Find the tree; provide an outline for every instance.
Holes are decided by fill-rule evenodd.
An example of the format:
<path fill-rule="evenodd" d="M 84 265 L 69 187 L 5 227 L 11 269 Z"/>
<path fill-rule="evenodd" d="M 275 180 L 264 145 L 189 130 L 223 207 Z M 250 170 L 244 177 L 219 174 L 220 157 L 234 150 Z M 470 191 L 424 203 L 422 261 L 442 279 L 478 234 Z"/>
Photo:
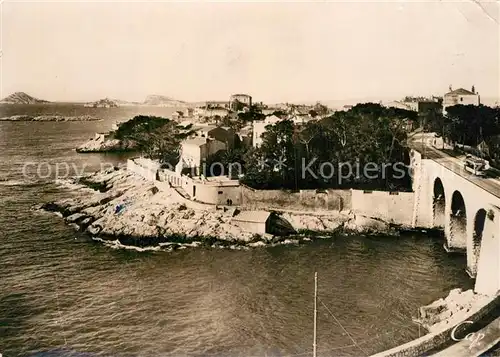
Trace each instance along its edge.
<path fill-rule="evenodd" d="M 232 102 L 232 109 L 237 112 L 242 111 L 246 106 L 245 104 L 236 99 Z"/>
<path fill-rule="evenodd" d="M 448 135 L 450 140 L 466 145 L 476 146 L 487 137 L 500 134 L 499 115 L 498 109 L 492 108 L 482 105 L 477 106 L 473 105 L 456 105 L 447 108 Z"/>
<path fill-rule="evenodd" d="M 311 109 L 310 111 L 309 109 L 309 114 L 312 118 L 316 118 L 318 115 L 318 114 L 315 110 Z"/>
<path fill-rule="evenodd" d="M 309 145 L 313 139 L 317 137 L 320 133 L 320 128 L 316 123 L 312 122 L 307 122 L 305 126 L 302 128 L 296 131 L 296 140 L 297 140 L 305 146 L 307 158 L 309 157 L 310 152 Z"/>
<path fill-rule="evenodd" d="M 248 108 L 248 111 L 238 113 L 238 119 L 245 123 L 247 122 L 251 122 L 259 120 L 263 120 L 265 117 L 260 108 L 254 105 L 253 105 Z"/>
<path fill-rule="evenodd" d="M 342 174 L 347 174 L 349 167 L 344 164 L 351 164 L 351 169 L 358 161 L 361 166 L 369 162 L 376 163 L 380 168 L 384 164 L 390 166 L 394 163 L 404 160 L 407 156 L 407 149 L 404 145 L 407 136 L 406 127 L 407 121 L 414 117 L 415 113 L 382 107 L 378 104 L 369 103 L 359 105 L 348 111 L 336 112 L 315 122 L 309 122 L 302 126 L 294 126 L 293 122 L 286 120 L 267 127 L 263 137 L 262 145 L 248 153 L 246 160 L 245 183 L 253 187 L 272 188 L 360 187 L 367 184 L 372 188 L 388 188 L 395 183 L 405 188 L 410 187 L 408 182 L 396 182 L 388 175 L 375 178 L 363 177 L 363 171 L 358 178 L 354 173 L 346 179 L 346 175 L 340 180 L 338 169 L 343 168 Z M 334 172 L 330 174 L 323 169 L 324 177 L 320 175 L 322 165 L 328 163 L 333 164 Z M 302 172 L 303 163 L 316 175 Z M 277 161 L 283 164 L 277 166 Z M 261 166 L 264 161 L 267 165 Z"/>
<path fill-rule="evenodd" d="M 317 102 L 313 108 L 312 110 L 319 116 L 324 116 L 328 114 L 329 112 L 329 108 L 319 102 Z"/>
<path fill-rule="evenodd" d="M 184 127 L 179 125 L 177 122 L 164 118 L 152 116 L 144 116 L 140 115 L 120 125 L 118 129 L 114 134 L 115 138 L 122 140 L 129 140 L 135 142 L 138 150 L 146 156 L 153 159 L 157 159 L 162 163 L 174 164 L 178 161 L 180 142 L 192 134 L 192 125 Z"/>
<path fill-rule="evenodd" d="M 284 120 L 272 125 L 267 125 L 266 131 L 263 135 L 263 142 L 259 148 L 251 151 L 246 157 L 246 170 L 244 182 L 254 187 L 266 188 L 277 187 L 286 187 L 290 188 L 295 186 L 295 148 L 293 140 L 294 136 L 294 125 L 292 121 L 288 120 Z"/>
<path fill-rule="evenodd" d="M 154 116 L 149 116 L 139 115 L 132 118 L 132 119 L 120 124 L 118 128 L 114 133 L 114 137 L 118 139 L 123 140 L 144 132 L 151 132 L 158 128 L 162 127 L 162 126 L 167 124 L 171 121 L 166 118 Z"/>

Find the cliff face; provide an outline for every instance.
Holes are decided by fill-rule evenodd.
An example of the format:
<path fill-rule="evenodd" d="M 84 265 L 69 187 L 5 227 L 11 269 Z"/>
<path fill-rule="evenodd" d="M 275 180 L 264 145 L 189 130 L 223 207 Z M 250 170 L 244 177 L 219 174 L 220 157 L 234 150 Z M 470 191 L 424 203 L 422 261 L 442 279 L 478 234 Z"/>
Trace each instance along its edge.
<path fill-rule="evenodd" d="M 16 92 L 1 100 L 0 103 L 5 104 L 38 104 L 49 103 L 48 101 L 35 98 L 23 92 Z"/>

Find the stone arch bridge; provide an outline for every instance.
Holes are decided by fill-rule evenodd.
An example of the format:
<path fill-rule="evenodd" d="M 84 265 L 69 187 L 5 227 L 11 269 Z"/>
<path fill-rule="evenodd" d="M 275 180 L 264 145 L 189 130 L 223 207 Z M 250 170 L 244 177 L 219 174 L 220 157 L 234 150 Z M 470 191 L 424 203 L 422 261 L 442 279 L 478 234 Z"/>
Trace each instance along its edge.
<path fill-rule="evenodd" d="M 500 289 L 500 179 L 480 177 L 471 174 L 464 169 L 462 161 L 430 147 L 423 150 L 412 149 L 410 166 L 413 177 L 413 187 L 415 195 L 413 218 L 413 226 L 427 228 L 444 228 L 446 241 L 445 248 L 450 252 L 464 252 L 467 256 L 467 270 L 470 276 L 476 278 L 475 292 L 490 295 L 496 294 Z"/>

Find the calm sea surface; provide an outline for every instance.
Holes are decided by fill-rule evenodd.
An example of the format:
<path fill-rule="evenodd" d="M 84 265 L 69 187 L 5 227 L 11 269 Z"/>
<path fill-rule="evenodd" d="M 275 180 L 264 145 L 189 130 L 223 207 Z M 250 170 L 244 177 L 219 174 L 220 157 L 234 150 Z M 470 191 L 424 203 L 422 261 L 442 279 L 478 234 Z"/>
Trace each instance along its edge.
<path fill-rule="evenodd" d="M 71 115 L 92 114 L 105 120 L 97 122 L 0 122 L 0 353 L 4 356 L 65 356 L 69 355 L 136 356 L 312 356 L 313 324 L 313 277 L 316 270 L 319 276 L 318 333 L 318 356 L 365 356 L 418 337 L 420 329 L 410 321 L 420 306 L 444 296 L 454 287 L 472 288 L 472 281 L 465 275 L 465 258 L 447 256 L 438 241 L 425 236 L 409 236 L 397 238 L 350 237 L 327 240 L 299 246 L 287 246 L 239 251 L 195 248 L 171 252 L 139 252 L 132 250 L 115 250 L 94 242 L 67 226 L 55 215 L 29 210 L 33 204 L 70 196 L 71 190 L 55 181 L 57 168 L 59 177 L 97 170 L 103 163 L 122 164 L 126 158 L 114 155 L 78 154 L 73 149 L 98 131 L 110 130 L 113 121 L 127 119 L 138 113 L 168 116 L 169 108 L 127 108 L 97 109 L 68 105 L 0 106 L 0 117 L 18 114 L 50 114 Z M 357 343 L 356 347 L 336 320 L 340 322 Z"/>

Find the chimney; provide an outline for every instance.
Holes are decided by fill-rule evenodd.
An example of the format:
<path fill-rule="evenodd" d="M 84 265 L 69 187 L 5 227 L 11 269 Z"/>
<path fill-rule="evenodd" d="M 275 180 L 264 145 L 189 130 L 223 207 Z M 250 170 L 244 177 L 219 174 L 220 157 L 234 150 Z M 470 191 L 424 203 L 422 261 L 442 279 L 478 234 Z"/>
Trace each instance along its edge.
<path fill-rule="evenodd" d="M 472 93 L 475 93 L 475 87 L 476 86 L 472 85 L 472 90 L 471 88 Z"/>
<path fill-rule="evenodd" d="M 452 85 L 449 85 L 449 90 L 451 93 L 452 89 Z"/>

